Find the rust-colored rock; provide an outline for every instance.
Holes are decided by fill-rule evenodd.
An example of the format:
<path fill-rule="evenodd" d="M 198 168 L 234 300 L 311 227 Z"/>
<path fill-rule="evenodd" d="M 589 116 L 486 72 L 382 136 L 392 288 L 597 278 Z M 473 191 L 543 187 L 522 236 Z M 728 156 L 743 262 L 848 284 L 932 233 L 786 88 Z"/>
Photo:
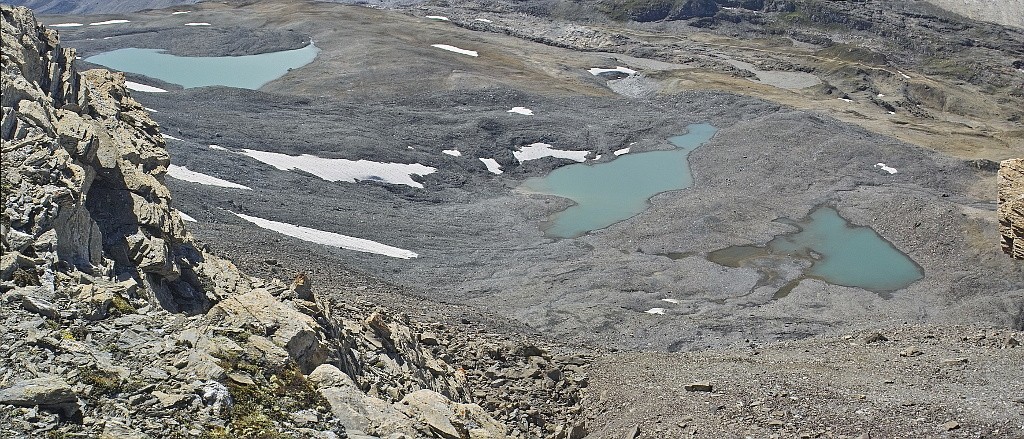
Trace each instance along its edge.
<path fill-rule="evenodd" d="M 998 175 L 999 191 L 999 202 L 998 215 L 1000 223 L 1001 243 L 1004 252 L 1016 259 L 1024 259 L 1024 157 L 1002 161 Z"/>

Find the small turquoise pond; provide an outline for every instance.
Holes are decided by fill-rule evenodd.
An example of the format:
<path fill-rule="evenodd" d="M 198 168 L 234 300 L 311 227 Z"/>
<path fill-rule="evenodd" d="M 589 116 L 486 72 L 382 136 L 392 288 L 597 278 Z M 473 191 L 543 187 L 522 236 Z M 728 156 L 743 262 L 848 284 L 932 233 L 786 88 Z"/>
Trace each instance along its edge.
<path fill-rule="evenodd" d="M 811 266 L 805 273 L 805 277 L 817 278 L 833 284 L 861 288 L 877 292 L 889 292 L 904 288 L 923 277 L 923 271 L 914 261 L 868 227 L 850 225 L 836 210 L 829 207 L 818 207 L 803 221 L 783 221 L 799 228 L 797 233 L 778 236 L 767 243 L 765 247 L 751 246 L 732 247 L 710 253 L 709 259 L 720 264 L 734 267 L 743 265 L 743 261 L 773 256 L 785 256 L 811 260 Z M 792 283 L 779 291 L 784 295 L 797 285 Z"/>
<path fill-rule="evenodd" d="M 256 89 L 286 74 L 289 70 L 303 66 L 313 61 L 320 51 L 315 45 L 310 44 L 303 48 L 299 49 L 254 55 L 215 57 L 182 57 L 169 54 L 160 49 L 125 48 L 103 53 L 86 58 L 85 61 L 125 72 L 140 74 L 188 88 L 219 85 L 239 88 Z"/>
<path fill-rule="evenodd" d="M 609 162 L 591 165 L 579 164 L 564 166 L 553 171 L 546 176 L 526 180 L 520 188 L 528 192 L 559 196 L 573 200 L 576 204 L 554 215 L 545 231 L 548 236 L 560 238 L 576 237 L 591 231 L 606 227 L 640 213 L 647 208 L 649 199 L 658 193 L 687 188 L 694 184 L 688 161 L 689 153 L 712 138 L 718 129 L 708 124 L 692 124 L 687 127 L 687 134 L 667 139 L 678 148 L 673 150 L 636 153 L 622 155 Z"/>

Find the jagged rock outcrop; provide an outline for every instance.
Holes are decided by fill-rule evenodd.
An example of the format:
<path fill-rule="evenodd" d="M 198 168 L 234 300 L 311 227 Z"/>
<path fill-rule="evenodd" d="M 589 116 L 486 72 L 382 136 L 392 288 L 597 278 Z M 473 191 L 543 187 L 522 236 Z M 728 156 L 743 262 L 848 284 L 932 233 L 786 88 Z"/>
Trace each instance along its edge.
<path fill-rule="evenodd" d="M 171 311 L 202 312 L 216 299 L 216 291 L 204 291 L 199 278 L 216 276 L 216 265 L 202 264 L 207 257 L 197 250 L 180 217 L 170 206 L 170 192 L 162 181 L 170 161 L 157 126 L 124 88 L 124 75 L 96 69 L 79 74 L 74 69 L 75 51 L 59 47 L 56 33 L 37 24 L 32 15 L 18 9 L 3 8 L 3 120 L 1 132 L 3 141 L 3 244 L 5 259 L 0 280 L 22 284 L 40 284 L 52 290 L 54 270 L 137 280 L 144 299 Z"/>
<path fill-rule="evenodd" d="M 1001 162 L 998 176 L 999 192 L 998 196 L 999 200 L 998 213 L 1000 224 L 1002 250 L 1016 259 L 1024 259 L 1024 159 L 1010 159 Z"/>

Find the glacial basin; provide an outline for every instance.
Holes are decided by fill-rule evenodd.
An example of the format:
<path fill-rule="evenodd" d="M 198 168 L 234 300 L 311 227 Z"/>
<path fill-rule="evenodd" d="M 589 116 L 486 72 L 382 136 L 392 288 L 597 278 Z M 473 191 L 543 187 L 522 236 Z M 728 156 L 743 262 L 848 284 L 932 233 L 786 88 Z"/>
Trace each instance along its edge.
<path fill-rule="evenodd" d="M 85 61 L 122 71 L 139 74 L 189 88 L 218 85 L 239 88 L 256 89 L 286 74 L 289 70 L 301 67 L 313 61 L 319 52 L 318 48 L 311 43 L 304 48 L 253 55 L 213 57 L 183 57 L 170 54 L 161 49 L 124 48 L 88 57 Z"/>
<path fill-rule="evenodd" d="M 800 229 L 794 233 L 777 236 L 764 246 L 734 246 L 710 253 L 708 259 L 719 264 L 732 267 L 749 266 L 765 267 L 765 264 L 756 264 L 757 260 L 781 257 L 802 259 L 810 262 L 810 267 L 806 269 L 803 276 L 790 282 L 776 293 L 777 298 L 786 296 L 803 278 L 816 278 L 832 284 L 861 288 L 880 293 L 888 293 L 907 287 L 924 276 L 922 268 L 869 227 L 852 225 L 833 208 L 822 206 L 812 211 L 807 218 L 800 221 L 779 220 Z M 763 273 L 765 278 L 777 278 L 779 273 Z"/>
<path fill-rule="evenodd" d="M 570 238 L 580 236 L 591 231 L 601 229 L 639 214 L 647 208 L 649 199 L 660 192 L 689 188 L 694 184 L 688 160 L 689 153 L 712 138 L 718 129 L 708 124 L 692 124 L 687 127 L 687 134 L 667 139 L 677 148 L 671 150 L 624 154 L 609 162 L 594 164 L 577 164 L 560 167 L 545 176 L 526 180 L 520 188 L 523 192 L 553 195 L 570 199 L 576 204 L 552 216 L 545 229 L 546 235 L 557 238 Z"/>

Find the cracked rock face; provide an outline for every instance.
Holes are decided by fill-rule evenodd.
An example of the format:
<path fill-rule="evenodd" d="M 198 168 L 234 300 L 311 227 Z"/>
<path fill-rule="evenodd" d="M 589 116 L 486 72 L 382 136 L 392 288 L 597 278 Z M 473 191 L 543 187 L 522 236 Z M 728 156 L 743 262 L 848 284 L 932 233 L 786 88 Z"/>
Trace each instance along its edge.
<path fill-rule="evenodd" d="M 3 280 L 22 284 L 37 283 L 31 279 L 51 279 L 53 270 L 75 269 L 85 273 L 136 278 L 145 285 L 150 299 L 169 311 L 199 312 L 209 307 L 210 298 L 202 290 L 197 269 L 204 259 L 176 213 L 171 208 L 170 192 L 162 181 L 170 160 L 157 126 L 140 105 L 125 91 L 123 74 L 94 69 L 80 74 L 74 68 L 75 50 L 60 47 L 56 33 L 37 24 L 28 10 L 3 8 L 3 121 L 0 130 L 3 141 L 3 240 L 5 255 L 11 254 L 2 271 Z M 23 273 L 20 281 L 14 279 L 15 273 Z"/>
<path fill-rule="evenodd" d="M 1024 259 L 1024 159 L 1019 158 L 1006 160 L 1001 162 L 998 176 L 999 192 L 999 203 L 998 214 L 1000 223 L 1001 243 L 1004 252 L 1016 259 Z"/>

